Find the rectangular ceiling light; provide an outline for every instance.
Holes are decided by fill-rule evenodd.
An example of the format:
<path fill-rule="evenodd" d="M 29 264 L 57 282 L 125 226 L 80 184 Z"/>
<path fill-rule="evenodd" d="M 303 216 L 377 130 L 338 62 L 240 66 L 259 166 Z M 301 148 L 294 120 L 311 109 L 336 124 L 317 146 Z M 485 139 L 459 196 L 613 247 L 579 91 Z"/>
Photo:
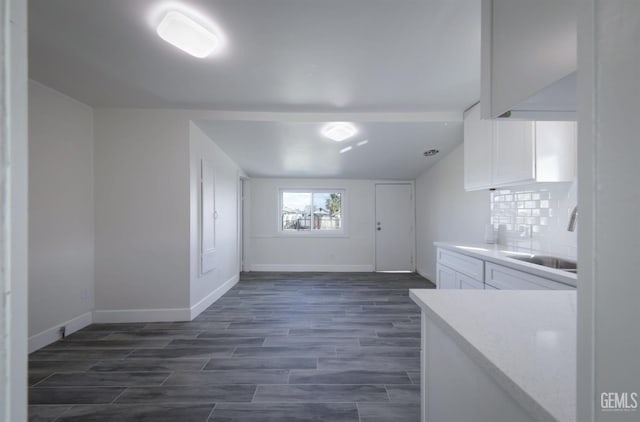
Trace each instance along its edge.
<path fill-rule="evenodd" d="M 334 141 L 339 142 L 343 141 L 353 136 L 358 132 L 354 125 L 344 122 L 336 122 L 326 125 L 322 130 L 322 134 L 326 137 Z"/>
<path fill-rule="evenodd" d="M 204 58 L 208 56 L 218 49 L 221 43 L 220 38 L 215 34 L 185 15 L 176 11 L 170 11 L 165 16 L 157 27 L 157 34 L 165 41 L 195 57 L 200 58 Z"/>

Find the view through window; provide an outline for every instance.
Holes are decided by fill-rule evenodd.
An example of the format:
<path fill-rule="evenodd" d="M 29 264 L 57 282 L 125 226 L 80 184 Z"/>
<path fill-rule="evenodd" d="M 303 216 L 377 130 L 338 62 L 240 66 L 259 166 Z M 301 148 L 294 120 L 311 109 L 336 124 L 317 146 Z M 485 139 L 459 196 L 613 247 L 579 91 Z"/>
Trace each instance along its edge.
<path fill-rule="evenodd" d="M 342 212 L 343 206 L 344 190 L 281 190 L 280 211 L 281 220 L 280 227 L 283 232 L 342 232 L 344 225 L 343 215 Z"/>

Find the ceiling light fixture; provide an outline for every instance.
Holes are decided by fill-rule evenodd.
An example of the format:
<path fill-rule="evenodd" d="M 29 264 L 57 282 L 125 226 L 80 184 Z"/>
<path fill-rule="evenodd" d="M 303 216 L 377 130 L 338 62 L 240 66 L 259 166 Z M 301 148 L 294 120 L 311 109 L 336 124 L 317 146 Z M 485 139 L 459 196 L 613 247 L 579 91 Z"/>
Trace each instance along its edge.
<path fill-rule="evenodd" d="M 364 140 L 359 142 L 356 144 L 358 147 L 365 145 L 369 142 L 368 140 Z"/>
<path fill-rule="evenodd" d="M 431 149 L 426 151 L 422 154 L 425 156 L 433 156 L 440 152 L 436 149 Z"/>
<path fill-rule="evenodd" d="M 352 146 L 348 146 L 344 148 L 339 151 L 340 154 L 346 153 L 347 152 L 351 150 L 352 150 Z"/>
<path fill-rule="evenodd" d="M 357 133 L 356 127 L 350 123 L 344 122 L 334 122 L 326 125 L 322 130 L 322 134 L 326 137 L 334 141 L 339 142 L 343 141 L 353 136 Z"/>
<path fill-rule="evenodd" d="M 178 48 L 197 58 L 205 58 L 220 48 L 222 43 L 220 37 L 182 13 L 175 11 L 169 11 L 164 17 L 157 28 L 157 33 L 160 38 Z"/>

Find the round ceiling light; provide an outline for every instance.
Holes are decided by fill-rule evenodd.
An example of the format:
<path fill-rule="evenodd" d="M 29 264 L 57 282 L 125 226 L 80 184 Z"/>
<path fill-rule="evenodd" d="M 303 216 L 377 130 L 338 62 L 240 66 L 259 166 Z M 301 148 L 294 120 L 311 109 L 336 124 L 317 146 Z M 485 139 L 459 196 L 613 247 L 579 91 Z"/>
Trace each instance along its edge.
<path fill-rule="evenodd" d="M 424 152 L 423 155 L 428 157 L 429 156 L 433 156 L 439 153 L 439 150 L 435 149 L 431 149 Z"/>

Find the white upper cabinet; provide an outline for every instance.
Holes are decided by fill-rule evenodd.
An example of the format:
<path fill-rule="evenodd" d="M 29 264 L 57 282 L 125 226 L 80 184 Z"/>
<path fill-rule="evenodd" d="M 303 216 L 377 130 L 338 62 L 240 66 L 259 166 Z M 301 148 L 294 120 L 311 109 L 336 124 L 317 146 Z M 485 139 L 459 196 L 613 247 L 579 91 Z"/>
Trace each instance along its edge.
<path fill-rule="evenodd" d="M 535 126 L 536 182 L 556 182 L 573 181 L 577 173 L 576 153 L 577 155 L 577 126 L 575 122 L 550 121 L 536 121 Z"/>
<path fill-rule="evenodd" d="M 512 184 L 520 184 L 535 181 L 536 174 L 535 161 L 535 147 L 534 136 L 535 126 L 533 122 L 515 121 L 500 121 L 494 123 L 493 155 L 494 159 L 492 184 L 494 187 Z"/>
<path fill-rule="evenodd" d="M 464 151 L 465 187 L 467 191 L 511 186 L 535 182 L 569 182 L 574 180 L 576 172 L 576 122 L 554 121 L 524 121 L 480 120 L 479 104 L 466 111 L 464 121 Z"/>
<path fill-rule="evenodd" d="M 577 0 L 482 0 L 482 19 L 481 66 L 482 79 L 481 92 L 482 118 L 496 118 L 509 111 L 513 119 L 534 120 L 575 120 L 576 101 L 577 31 Z"/>
<path fill-rule="evenodd" d="M 492 183 L 493 155 L 493 120 L 480 120 L 480 107 L 476 105 L 465 113 L 464 126 L 464 139 L 465 187 L 468 190 L 476 190 L 490 188 Z"/>

